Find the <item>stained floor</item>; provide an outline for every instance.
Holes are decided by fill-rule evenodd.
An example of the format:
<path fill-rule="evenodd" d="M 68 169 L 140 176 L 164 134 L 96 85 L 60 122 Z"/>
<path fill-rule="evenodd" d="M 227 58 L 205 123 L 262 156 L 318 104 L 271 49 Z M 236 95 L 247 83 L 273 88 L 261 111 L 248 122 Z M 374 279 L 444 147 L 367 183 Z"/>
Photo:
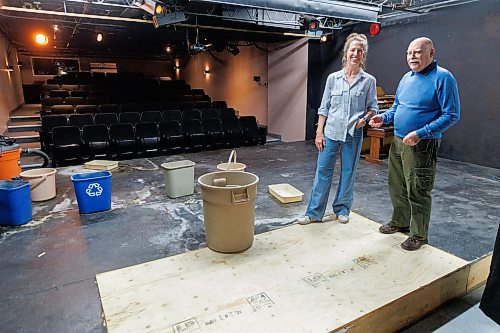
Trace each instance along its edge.
<path fill-rule="evenodd" d="M 195 185 L 195 195 L 174 199 L 165 196 L 165 186 L 160 165 L 165 162 L 187 159 L 195 162 L 195 179 L 208 172 L 215 171 L 216 165 L 227 160 L 230 150 L 214 151 L 120 162 L 120 167 L 112 172 L 112 210 L 88 215 L 79 214 L 70 175 L 84 171 L 81 166 L 60 168 L 57 175 L 57 198 L 46 202 L 33 203 L 33 221 L 22 227 L 0 227 L 0 326 L 4 332 L 104 332 L 102 311 L 95 279 L 96 274 L 205 247 L 202 200 L 199 185 Z M 430 229 L 430 244 L 466 260 L 474 260 L 492 251 L 500 219 L 500 170 L 443 159 L 439 159 Z M 260 233 L 289 225 L 304 212 L 309 197 L 315 169 L 316 152 L 312 142 L 266 144 L 262 146 L 238 148 L 239 161 L 247 165 L 247 170 L 259 176 L 258 192 L 256 201 L 255 232 Z M 353 211 L 381 223 L 386 223 L 390 217 L 391 207 L 387 189 L 387 164 L 375 165 L 362 160 L 357 173 Z M 283 205 L 267 193 L 267 185 L 287 182 L 305 193 L 303 202 Z M 334 196 L 338 179 L 337 164 L 330 202 Z"/>

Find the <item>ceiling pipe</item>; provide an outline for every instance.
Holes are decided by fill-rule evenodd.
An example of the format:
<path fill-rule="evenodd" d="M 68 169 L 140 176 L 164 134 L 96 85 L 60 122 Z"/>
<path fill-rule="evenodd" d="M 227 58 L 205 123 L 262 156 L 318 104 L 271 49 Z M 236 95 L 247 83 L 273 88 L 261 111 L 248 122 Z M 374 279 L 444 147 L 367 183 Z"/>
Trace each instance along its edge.
<path fill-rule="evenodd" d="M 131 18 L 111 16 L 107 16 L 86 14 L 73 13 L 52 11 L 46 10 L 42 10 L 32 9 L 17 7 L 5 6 L 0 6 L 0 10 L 19 12 L 31 13 L 39 15 L 41 14 L 50 15 L 72 17 L 76 17 L 94 19 L 105 20 L 118 21 L 138 23 L 146 23 L 153 24 L 152 20 L 137 19 Z"/>
<path fill-rule="evenodd" d="M 287 0 L 236 0 L 232 1 L 220 0 L 190 0 L 191 2 L 212 3 L 266 10 L 278 11 L 303 14 L 317 16 L 323 16 L 351 20 L 369 22 L 378 22 L 378 13 L 382 11 L 382 7 L 378 4 L 369 3 L 365 4 L 356 3 L 345 1 L 329 1 L 297 0 L 293 1 Z"/>
<path fill-rule="evenodd" d="M 135 19 L 120 17 L 106 16 L 85 14 L 71 13 L 60 12 L 43 10 L 39 10 L 6 6 L 0 6 L 0 10 L 41 14 L 58 16 L 73 17 L 104 20 L 123 21 L 123 22 L 140 23 L 153 24 L 152 20 Z M 249 33 L 278 35 L 314 39 L 319 39 L 321 36 L 314 36 L 306 34 L 285 32 L 280 32 L 264 31 L 243 29 L 224 27 L 211 26 L 187 24 L 175 24 L 176 27 L 197 28 L 216 30 L 220 30 L 240 32 Z"/>

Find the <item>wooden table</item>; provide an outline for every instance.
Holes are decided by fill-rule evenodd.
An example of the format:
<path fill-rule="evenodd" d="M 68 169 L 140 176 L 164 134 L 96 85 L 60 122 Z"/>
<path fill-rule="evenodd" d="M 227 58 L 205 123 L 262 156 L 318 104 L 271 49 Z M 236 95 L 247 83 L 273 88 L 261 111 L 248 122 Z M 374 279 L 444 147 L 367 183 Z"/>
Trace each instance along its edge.
<path fill-rule="evenodd" d="M 386 126 L 388 127 L 374 128 L 369 128 L 367 131 L 367 136 L 371 138 L 370 147 L 370 152 L 368 156 L 366 156 L 366 160 L 373 163 L 381 164 L 383 162 L 380 158 L 380 149 L 383 143 L 383 139 L 388 137 L 392 137 L 394 134 L 394 126 Z"/>

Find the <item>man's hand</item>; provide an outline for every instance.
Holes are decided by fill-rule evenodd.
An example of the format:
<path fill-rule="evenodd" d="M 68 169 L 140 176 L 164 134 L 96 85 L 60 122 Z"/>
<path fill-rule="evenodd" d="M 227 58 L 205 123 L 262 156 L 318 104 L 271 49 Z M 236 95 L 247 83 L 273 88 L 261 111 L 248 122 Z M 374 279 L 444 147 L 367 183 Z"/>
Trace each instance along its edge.
<path fill-rule="evenodd" d="M 315 142 L 316 148 L 317 146 L 318 151 L 322 152 L 326 144 L 326 139 L 325 141 L 324 135 L 322 132 L 318 132 L 316 135 Z"/>
<path fill-rule="evenodd" d="M 383 124 L 382 115 L 375 115 L 370 119 L 369 124 L 370 126 L 378 128 L 382 126 Z"/>
<path fill-rule="evenodd" d="M 403 143 L 410 146 L 415 146 L 420 140 L 420 139 L 417 134 L 416 131 L 412 131 L 403 138 Z"/>

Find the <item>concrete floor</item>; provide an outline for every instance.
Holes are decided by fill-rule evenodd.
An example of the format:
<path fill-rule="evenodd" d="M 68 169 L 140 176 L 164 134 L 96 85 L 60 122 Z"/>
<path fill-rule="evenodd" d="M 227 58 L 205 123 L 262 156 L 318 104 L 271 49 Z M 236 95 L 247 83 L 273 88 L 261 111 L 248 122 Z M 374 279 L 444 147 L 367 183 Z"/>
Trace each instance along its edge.
<path fill-rule="evenodd" d="M 199 185 L 195 185 L 195 195 L 176 199 L 166 197 L 163 177 L 159 165 L 164 162 L 186 159 L 195 162 L 195 178 L 215 170 L 217 164 L 226 161 L 231 150 L 220 150 L 207 152 L 120 162 L 120 168 L 112 171 L 112 210 L 88 215 L 79 214 L 70 175 L 84 170 L 79 166 L 59 169 L 57 176 L 57 197 L 47 202 L 33 203 L 33 221 L 22 227 L 0 227 L 0 332 L 105 332 L 100 301 L 95 279 L 96 274 L 205 247 L 202 202 Z M 438 165 L 430 230 L 430 244 L 469 261 L 482 256 L 492 251 L 500 219 L 499 170 L 472 165 L 440 158 Z M 247 170 L 260 176 L 256 204 L 255 232 L 260 233 L 289 225 L 305 211 L 315 170 L 316 151 L 311 142 L 286 143 L 277 143 L 238 149 L 238 160 L 247 165 Z M 387 164 L 375 165 L 362 160 L 357 173 L 353 211 L 381 223 L 386 223 L 390 217 L 391 207 L 387 189 Z M 480 296 L 480 289 L 462 304 L 455 302 L 444 316 L 437 312 L 401 332 L 430 332 L 442 326 L 444 318 L 449 321 L 475 304 Z M 267 185 L 286 182 L 305 193 L 303 202 L 283 205 L 267 193 Z M 330 203 L 335 192 L 338 175 L 337 167 Z"/>

